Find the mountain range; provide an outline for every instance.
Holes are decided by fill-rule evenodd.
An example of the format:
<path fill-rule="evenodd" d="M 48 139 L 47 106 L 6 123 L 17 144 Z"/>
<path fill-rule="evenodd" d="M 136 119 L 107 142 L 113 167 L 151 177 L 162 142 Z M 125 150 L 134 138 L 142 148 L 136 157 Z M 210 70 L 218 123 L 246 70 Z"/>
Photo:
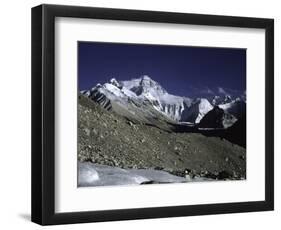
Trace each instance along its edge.
<path fill-rule="evenodd" d="M 104 108 L 115 112 L 133 121 L 147 124 L 156 125 L 160 121 L 165 121 L 169 123 L 191 126 L 195 126 L 202 129 L 224 129 L 230 127 L 245 116 L 246 112 L 246 93 L 237 96 L 237 93 L 233 94 L 225 93 L 221 87 L 219 95 L 209 94 L 202 94 L 201 97 L 185 97 L 174 95 L 169 93 L 157 82 L 145 74 L 139 78 L 123 81 L 119 81 L 114 78 L 103 84 L 98 84 L 90 89 L 79 92 L 99 104 Z"/>

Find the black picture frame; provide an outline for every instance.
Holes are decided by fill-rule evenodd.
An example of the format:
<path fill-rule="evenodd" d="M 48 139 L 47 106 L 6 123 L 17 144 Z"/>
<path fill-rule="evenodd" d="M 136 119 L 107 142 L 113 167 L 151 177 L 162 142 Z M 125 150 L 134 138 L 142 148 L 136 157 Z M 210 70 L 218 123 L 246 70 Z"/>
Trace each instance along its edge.
<path fill-rule="evenodd" d="M 274 19 L 238 17 L 177 13 L 101 8 L 54 5 L 41 5 L 32 8 L 32 221 L 42 225 L 64 224 L 90 222 L 125 220 L 136 219 L 201 215 L 274 210 L 274 205 Z M 118 20 L 163 23 L 221 26 L 248 28 L 260 28 L 265 29 L 265 48 L 265 90 L 266 94 L 265 115 L 265 144 L 265 201 L 195 205 L 114 210 L 64 213 L 55 213 L 55 98 L 55 53 L 54 40 L 55 32 L 54 28 L 55 22 L 55 17 L 63 17 Z"/>

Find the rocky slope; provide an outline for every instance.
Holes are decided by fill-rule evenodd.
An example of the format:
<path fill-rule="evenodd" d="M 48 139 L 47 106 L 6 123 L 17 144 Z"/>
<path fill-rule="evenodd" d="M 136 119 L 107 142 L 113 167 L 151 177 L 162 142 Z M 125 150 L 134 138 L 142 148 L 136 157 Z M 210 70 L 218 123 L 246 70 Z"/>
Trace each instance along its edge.
<path fill-rule="evenodd" d="M 153 122 L 145 122 L 141 119 L 137 119 L 133 116 L 129 116 L 127 110 L 123 111 L 116 104 L 110 102 L 112 107 L 117 106 L 115 107 L 121 111 L 108 109 L 108 106 L 100 106 L 99 101 L 94 102 L 91 98 L 94 94 L 85 92 L 79 96 L 78 105 L 78 160 L 81 162 L 89 162 L 122 168 L 153 169 L 166 171 L 178 176 L 203 177 L 207 177 L 215 179 L 240 179 L 246 177 L 246 149 L 219 137 L 208 137 L 199 133 L 177 132 L 172 131 L 174 127 L 175 123 L 167 122 L 166 116 L 154 116 Z M 149 120 L 145 115 L 142 118 Z M 148 108 L 151 108 L 151 104 L 148 104 Z"/>

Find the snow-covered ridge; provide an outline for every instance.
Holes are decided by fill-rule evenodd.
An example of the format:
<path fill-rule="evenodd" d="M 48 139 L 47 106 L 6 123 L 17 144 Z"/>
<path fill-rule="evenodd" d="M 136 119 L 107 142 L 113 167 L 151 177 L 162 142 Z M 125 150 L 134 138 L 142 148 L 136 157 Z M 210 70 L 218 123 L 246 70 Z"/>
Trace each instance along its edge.
<path fill-rule="evenodd" d="M 202 118 L 210 111 L 214 108 L 213 107 L 207 99 L 203 98 L 198 98 L 194 100 L 193 101 L 191 105 L 185 112 L 182 117 L 182 120 L 180 121 L 187 121 L 198 124 Z"/>
<path fill-rule="evenodd" d="M 90 98 L 101 105 L 105 108 L 110 109 L 112 108 L 112 102 L 119 104 L 124 109 L 129 109 L 131 113 L 133 107 L 137 107 L 138 111 L 141 109 L 145 113 L 149 109 L 153 109 L 157 112 L 176 122 L 190 122 L 196 124 L 210 111 L 217 105 L 227 113 L 235 113 L 235 117 L 243 110 L 240 99 L 232 100 L 231 95 L 226 95 L 223 99 L 219 96 L 215 96 L 212 101 L 205 98 L 198 98 L 192 99 L 187 97 L 183 97 L 170 94 L 157 82 L 152 79 L 149 76 L 145 75 L 144 76 L 130 80 L 124 81 L 119 81 L 113 78 L 108 82 L 103 84 L 98 84 L 90 90 L 81 91 L 82 94 Z M 156 116 L 154 112 L 152 116 Z"/>

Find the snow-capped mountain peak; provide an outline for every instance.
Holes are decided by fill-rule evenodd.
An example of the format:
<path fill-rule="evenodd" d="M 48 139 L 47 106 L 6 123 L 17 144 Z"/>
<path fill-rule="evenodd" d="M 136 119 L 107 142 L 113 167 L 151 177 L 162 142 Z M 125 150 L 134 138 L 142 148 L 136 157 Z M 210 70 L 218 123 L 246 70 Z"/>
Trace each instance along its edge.
<path fill-rule="evenodd" d="M 232 101 L 232 99 L 230 95 L 225 95 L 224 99 L 224 103 L 228 103 Z"/>
<path fill-rule="evenodd" d="M 156 82 L 154 81 L 147 75 L 143 75 L 142 74 L 141 79 L 147 81 L 151 81 Z"/>
<path fill-rule="evenodd" d="M 130 81 L 122 81 L 123 87 L 127 88 L 133 92 L 137 95 L 138 99 L 150 102 L 154 109 L 160 112 L 172 120 L 179 121 L 181 117 L 183 110 L 190 105 L 190 99 L 170 94 L 157 82 L 155 81 L 147 75 L 143 75 L 142 77 L 137 79 L 133 79 Z"/>
<path fill-rule="evenodd" d="M 122 88 L 122 85 L 114 78 L 113 77 L 110 81 L 111 84 L 119 88 Z"/>
<path fill-rule="evenodd" d="M 160 84 L 153 80 L 147 75 L 145 75 L 138 79 L 134 79 L 130 81 L 124 81 L 122 82 L 123 86 L 127 87 L 127 88 L 136 93 L 137 96 L 141 95 L 151 97 L 149 96 L 156 97 L 156 98 L 168 92 L 160 85 Z"/>

